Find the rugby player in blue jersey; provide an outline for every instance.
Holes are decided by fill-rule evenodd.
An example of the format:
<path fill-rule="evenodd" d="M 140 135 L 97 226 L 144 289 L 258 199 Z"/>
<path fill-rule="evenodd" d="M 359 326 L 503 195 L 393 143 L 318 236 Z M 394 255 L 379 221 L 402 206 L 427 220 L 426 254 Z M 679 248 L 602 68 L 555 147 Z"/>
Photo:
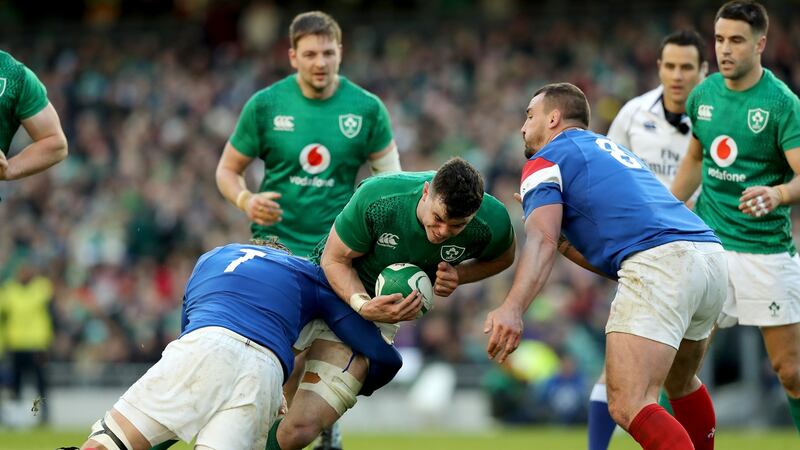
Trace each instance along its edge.
<path fill-rule="evenodd" d="M 502 362 L 519 344 L 522 331 L 522 315 L 547 281 L 557 250 L 573 261 L 619 282 L 606 328 L 606 358 L 609 411 L 616 422 L 625 429 L 647 450 L 713 448 L 714 414 L 710 397 L 696 374 L 705 350 L 705 344 L 727 293 L 727 265 L 721 245 L 712 231 L 668 191 L 636 155 L 604 136 L 588 131 L 589 105 L 583 92 L 569 82 L 547 85 L 536 92 L 527 109 L 527 119 L 522 128 L 526 158 L 520 192 L 525 218 L 526 241 L 512 286 L 503 304 L 488 314 L 484 331 L 490 335 L 487 350 L 490 357 Z M 673 403 L 675 419 L 656 403 L 662 384 Z"/>
<path fill-rule="evenodd" d="M 83 449 L 143 450 L 178 438 L 187 442 L 196 439 L 195 448 L 222 450 L 264 449 L 267 433 L 281 408 L 282 386 L 294 363 L 292 347 L 302 327 L 313 318 L 323 318 L 331 329 L 352 351 L 340 342 L 340 352 L 316 362 L 311 354 L 313 380 L 306 380 L 322 398 L 337 398 L 341 404 L 351 407 L 357 394 L 368 395 L 392 379 L 403 362 L 395 349 L 384 341 L 375 325 L 358 314 L 336 296 L 318 266 L 271 245 L 230 244 L 210 251 L 199 259 L 187 283 L 183 304 L 182 335 L 167 346 L 158 362 L 125 392 L 109 412 L 93 426 Z M 414 318 L 422 305 L 415 291 L 404 299 L 398 294 L 376 297 L 367 307 L 392 322 Z"/>

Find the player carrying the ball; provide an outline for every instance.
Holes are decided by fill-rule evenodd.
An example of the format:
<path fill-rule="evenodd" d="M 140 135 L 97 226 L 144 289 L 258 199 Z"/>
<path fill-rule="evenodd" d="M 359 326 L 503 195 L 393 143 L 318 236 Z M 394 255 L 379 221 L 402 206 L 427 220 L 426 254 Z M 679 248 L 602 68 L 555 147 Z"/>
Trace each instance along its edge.
<path fill-rule="evenodd" d="M 379 297 L 373 298 L 376 279 L 384 268 L 395 263 L 410 263 L 419 266 L 434 282 L 433 290 L 437 295 L 448 296 L 461 284 L 478 281 L 503 271 L 513 263 L 515 252 L 514 233 L 508 213 L 502 203 L 483 191 L 483 179 L 477 170 L 461 158 L 453 158 L 435 172 L 398 173 L 376 176 L 362 182 L 351 200 L 337 218 L 326 240 L 319 244 L 315 253 L 334 291 L 365 319 L 381 322 Z M 309 345 L 316 340 L 325 344 L 323 351 L 311 356 L 303 380 L 286 417 L 272 427 L 267 444 L 267 450 L 293 450 L 303 448 L 320 430 L 339 417 L 355 403 L 355 396 L 344 392 L 344 386 L 334 378 L 343 369 L 314 359 L 350 351 L 318 320 L 316 329 L 304 329 L 295 347 Z M 421 304 L 413 293 L 396 305 L 405 312 L 404 319 L 413 319 L 420 310 Z M 392 342 L 399 326 L 382 322 L 379 326 L 386 342 Z M 342 389 L 338 393 L 320 388 L 324 383 Z M 344 397 L 351 399 L 351 403 L 342 403 Z"/>

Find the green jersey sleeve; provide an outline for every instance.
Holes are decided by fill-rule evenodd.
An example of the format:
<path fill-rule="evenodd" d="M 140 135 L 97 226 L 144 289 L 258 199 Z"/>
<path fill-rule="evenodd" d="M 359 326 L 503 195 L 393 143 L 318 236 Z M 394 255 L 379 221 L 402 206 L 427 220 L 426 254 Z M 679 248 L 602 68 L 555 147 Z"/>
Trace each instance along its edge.
<path fill-rule="evenodd" d="M 508 212 L 502 203 L 495 198 L 486 194 L 483 202 L 488 202 L 486 210 L 486 214 L 483 214 L 483 218 L 487 223 L 491 231 L 491 240 L 482 253 L 479 259 L 484 260 L 489 260 L 497 258 L 505 252 L 512 244 L 514 240 L 514 232 Z"/>
<path fill-rule="evenodd" d="M 685 106 L 686 115 L 688 116 L 693 125 L 695 124 L 697 119 L 696 114 L 695 102 L 697 95 L 698 87 L 692 90 L 687 98 Z"/>
<path fill-rule="evenodd" d="M 369 183 L 366 183 L 354 193 L 350 200 L 335 220 L 334 226 L 337 234 L 344 244 L 354 251 L 361 253 L 365 253 L 371 248 L 372 240 L 368 223 L 367 210 L 372 203 L 372 199 L 369 192 Z"/>
<path fill-rule="evenodd" d="M 388 146 L 393 137 L 390 118 L 387 109 L 381 100 L 376 97 L 377 106 L 375 115 L 374 126 L 370 131 L 369 139 L 366 148 L 368 152 L 367 156 L 371 153 L 379 152 Z"/>
<path fill-rule="evenodd" d="M 24 71 L 23 76 L 23 87 L 15 110 L 16 117 L 20 120 L 24 120 L 29 118 L 36 114 L 46 107 L 48 103 L 47 92 L 45 87 L 34 73 L 26 67 L 23 67 Z"/>
<path fill-rule="evenodd" d="M 248 100 L 241 113 L 234 132 L 230 139 L 231 145 L 237 150 L 244 155 L 253 158 L 261 156 L 262 146 L 258 119 L 259 115 L 258 112 L 259 106 L 258 93 Z"/>
<path fill-rule="evenodd" d="M 778 138 L 780 147 L 785 151 L 800 147 L 800 101 L 795 95 L 790 98 L 791 103 L 784 114 L 782 114 L 781 121 L 778 132 Z"/>

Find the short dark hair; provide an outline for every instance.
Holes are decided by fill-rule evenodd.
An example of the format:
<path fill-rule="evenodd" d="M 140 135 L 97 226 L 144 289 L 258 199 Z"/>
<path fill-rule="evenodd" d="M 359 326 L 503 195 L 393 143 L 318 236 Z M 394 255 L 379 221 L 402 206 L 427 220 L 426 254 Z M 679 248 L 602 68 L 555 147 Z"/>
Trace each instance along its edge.
<path fill-rule="evenodd" d="M 693 46 L 698 50 L 699 66 L 706 61 L 705 42 L 698 32 L 694 30 L 679 30 L 668 35 L 662 40 L 659 51 L 659 58 L 662 59 L 664 48 L 669 44 L 680 46 Z"/>
<path fill-rule="evenodd" d="M 482 203 L 484 192 L 484 185 L 482 176 L 473 166 L 460 157 L 454 157 L 449 160 L 438 169 L 431 183 L 431 195 L 439 196 L 446 207 L 446 212 L 449 219 L 465 218 L 478 211 Z"/>
<path fill-rule="evenodd" d="M 292 48 L 296 48 L 298 41 L 305 36 L 310 35 L 326 36 L 340 44 L 341 44 L 342 33 L 339 24 L 329 15 L 321 11 L 312 11 L 299 14 L 294 18 L 289 28 L 289 35 Z"/>
<path fill-rule="evenodd" d="M 754 33 L 766 34 L 768 29 L 769 23 L 768 14 L 764 6 L 757 2 L 750 0 L 735 0 L 724 4 L 717 12 L 714 23 L 716 24 L 719 19 L 725 19 L 743 21 L 749 24 Z"/>
<path fill-rule="evenodd" d="M 263 238 L 251 238 L 249 244 L 257 246 L 262 246 L 279 250 L 283 251 L 287 253 L 292 254 L 292 252 L 284 244 L 280 242 L 277 236 L 268 236 Z"/>
<path fill-rule="evenodd" d="M 544 86 L 535 92 L 533 97 L 544 94 L 543 99 L 546 113 L 558 108 L 562 115 L 562 119 L 567 122 L 575 122 L 586 128 L 589 126 L 590 114 L 590 107 L 587 99 L 584 93 L 576 86 L 570 83 L 555 83 Z"/>

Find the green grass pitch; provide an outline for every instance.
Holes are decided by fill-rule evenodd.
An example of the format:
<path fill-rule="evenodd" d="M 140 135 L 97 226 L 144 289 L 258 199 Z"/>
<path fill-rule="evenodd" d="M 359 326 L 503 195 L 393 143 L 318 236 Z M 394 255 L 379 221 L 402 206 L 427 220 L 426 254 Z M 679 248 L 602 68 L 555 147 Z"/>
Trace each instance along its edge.
<path fill-rule="evenodd" d="M 345 433 L 344 445 L 347 450 L 403 450 L 416 449 L 457 450 L 527 450 L 536 449 L 559 450 L 576 450 L 585 449 L 586 430 L 582 428 L 528 428 L 498 429 L 490 433 L 468 434 L 423 432 L 403 434 L 363 434 Z M 739 431 L 724 428 L 718 432 L 715 444 L 716 449 L 725 450 L 780 449 L 800 448 L 800 437 L 795 430 Z M 87 436 L 85 431 L 55 431 L 47 429 L 37 429 L 22 431 L 0 430 L 0 450 L 52 450 L 61 446 L 79 446 Z M 626 434 L 618 434 L 613 438 L 610 450 L 635 450 L 641 448 Z M 171 448 L 175 450 L 191 449 L 190 445 L 179 443 Z"/>

